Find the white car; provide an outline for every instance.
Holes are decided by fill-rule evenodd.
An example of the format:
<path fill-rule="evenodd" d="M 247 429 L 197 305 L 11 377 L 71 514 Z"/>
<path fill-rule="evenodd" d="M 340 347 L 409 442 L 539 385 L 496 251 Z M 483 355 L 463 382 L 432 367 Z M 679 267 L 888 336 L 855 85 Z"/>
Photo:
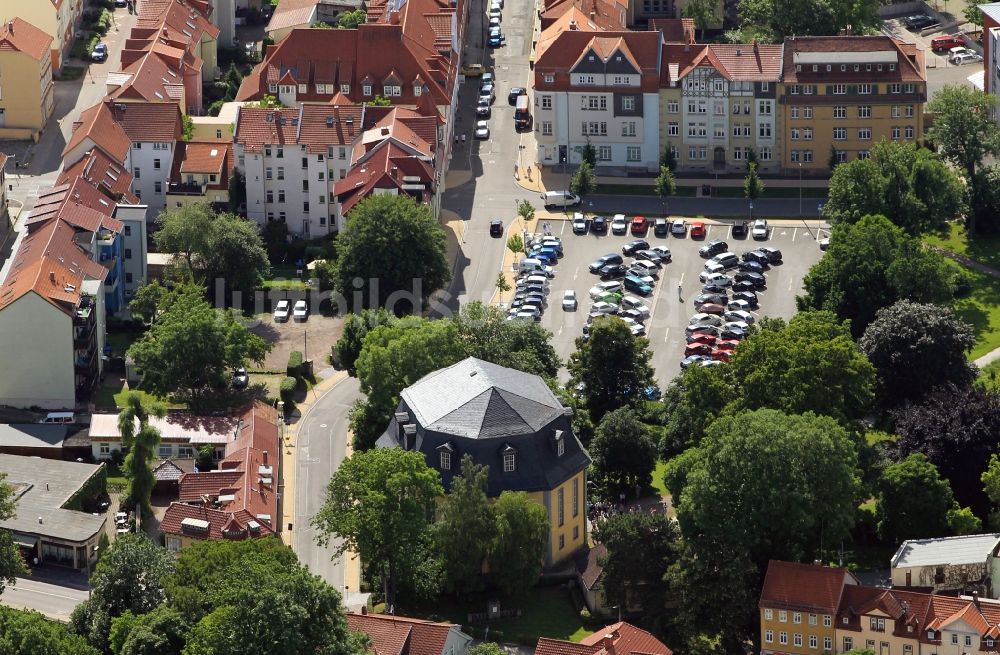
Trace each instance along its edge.
<path fill-rule="evenodd" d="M 741 321 L 748 324 L 753 324 L 755 319 L 749 312 L 741 310 L 733 310 L 725 312 L 724 319 L 729 322 Z"/>
<path fill-rule="evenodd" d="M 696 313 L 689 320 L 689 325 L 704 325 L 719 326 L 723 323 L 722 318 L 716 315 L 705 313 Z"/>
<path fill-rule="evenodd" d="M 662 262 L 670 262 L 672 258 L 669 248 L 662 246 L 654 246 L 650 249 L 657 253 L 660 257 Z"/>
<path fill-rule="evenodd" d="M 726 309 L 730 311 L 741 311 L 746 312 L 751 309 L 751 304 L 747 300 L 741 299 L 730 300 L 726 307 Z"/>
<path fill-rule="evenodd" d="M 639 323 L 634 323 L 636 324 L 629 325 L 630 332 L 635 336 L 645 336 L 646 332 L 645 326 Z"/>
<path fill-rule="evenodd" d="M 597 302 L 592 305 L 590 309 L 589 314 L 594 316 L 616 314 L 619 308 L 613 304 L 605 302 Z"/>
<path fill-rule="evenodd" d="M 587 230 L 587 221 L 585 217 L 582 213 L 575 213 L 572 222 L 572 228 L 574 233 L 581 234 L 585 233 Z"/>
<path fill-rule="evenodd" d="M 707 274 L 721 273 L 725 271 L 725 266 L 718 262 L 713 261 L 709 261 L 704 264 L 704 271 L 702 274 L 703 276 Z"/>
<path fill-rule="evenodd" d="M 766 219 L 756 219 L 753 224 L 752 231 L 752 238 L 757 240 L 766 239 L 768 235 L 768 224 Z"/>
<path fill-rule="evenodd" d="M 495 99 L 495 87 L 494 83 L 490 82 L 491 83 L 486 83 L 481 86 L 479 94 L 481 98 L 488 98 L 491 104 Z"/>
<path fill-rule="evenodd" d="M 489 28 L 499 28 L 500 24 L 500 18 L 491 16 L 489 20 Z"/>
<path fill-rule="evenodd" d="M 732 285 L 732 280 L 727 276 L 718 272 L 713 272 L 703 271 L 699 276 L 699 280 L 704 284 L 713 284 L 717 286 L 721 286 L 726 287 Z"/>
<path fill-rule="evenodd" d="M 952 60 L 953 65 L 960 66 L 969 63 L 983 62 L 983 57 L 975 52 L 970 52 L 955 56 Z"/>
<path fill-rule="evenodd" d="M 562 301 L 562 306 L 565 311 L 572 311 L 577 310 L 578 302 L 575 290 L 565 290 Z"/>
<path fill-rule="evenodd" d="M 299 300 L 294 304 L 292 313 L 294 321 L 307 321 L 309 310 L 305 300 Z"/>
<path fill-rule="evenodd" d="M 744 333 L 749 330 L 749 324 L 743 321 L 730 321 L 723 324 L 724 329 L 738 329 L 743 331 Z"/>
<path fill-rule="evenodd" d="M 637 311 L 647 320 L 650 316 L 650 308 L 641 300 L 633 296 L 625 296 L 622 300 L 622 307 L 628 309 Z"/>
<path fill-rule="evenodd" d="M 595 299 L 606 293 L 622 293 L 622 282 L 617 280 L 610 280 L 608 281 L 602 282 L 592 287 L 589 291 L 589 295 L 591 299 Z"/>
<path fill-rule="evenodd" d="M 273 314 L 273 318 L 275 322 L 283 322 L 288 320 L 290 311 L 290 304 L 288 300 L 279 300 L 275 308 Z"/>
<path fill-rule="evenodd" d="M 624 214 L 615 214 L 612 219 L 611 224 L 611 230 L 613 234 L 621 235 L 626 233 L 628 224 Z"/>
<path fill-rule="evenodd" d="M 476 139 L 488 139 L 490 136 L 490 131 L 489 126 L 487 121 L 478 121 L 476 125 L 475 133 L 474 134 Z"/>
<path fill-rule="evenodd" d="M 682 235 L 686 234 L 687 228 L 686 222 L 682 219 L 677 219 L 672 222 L 670 230 L 672 234 L 678 235 Z"/>
<path fill-rule="evenodd" d="M 650 276 L 655 278 L 659 276 L 659 268 L 656 263 L 649 260 L 643 260 L 635 260 L 632 265 L 633 268 L 639 268 L 646 271 L 646 275 Z"/>

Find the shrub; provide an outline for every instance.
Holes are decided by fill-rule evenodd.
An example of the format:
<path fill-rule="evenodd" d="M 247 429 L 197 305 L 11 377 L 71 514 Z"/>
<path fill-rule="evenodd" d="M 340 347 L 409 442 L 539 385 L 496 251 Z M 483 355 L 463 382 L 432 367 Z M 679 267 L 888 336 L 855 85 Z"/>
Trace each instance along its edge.
<path fill-rule="evenodd" d="M 209 116 L 216 117 L 218 116 L 225 101 L 223 100 L 218 100 L 211 103 L 208 107 L 208 112 Z"/>
<path fill-rule="evenodd" d="M 292 378 L 299 379 L 303 378 L 303 364 L 304 360 L 303 355 L 300 351 L 292 351 L 289 356 L 287 367 L 286 375 Z"/>
<path fill-rule="evenodd" d="M 294 394 L 296 390 L 298 382 L 295 377 L 285 377 L 280 384 L 280 399 L 284 402 L 286 415 L 294 409 Z"/>

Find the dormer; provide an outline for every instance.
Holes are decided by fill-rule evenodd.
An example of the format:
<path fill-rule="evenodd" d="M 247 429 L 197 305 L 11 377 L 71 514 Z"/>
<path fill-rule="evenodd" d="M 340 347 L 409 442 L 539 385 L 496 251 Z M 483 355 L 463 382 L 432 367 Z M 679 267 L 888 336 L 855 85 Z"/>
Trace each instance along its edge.
<path fill-rule="evenodd" d="M 507 443 L 501 448 L 500 453 L 502 461 L 502 469 L 504 473 L 512 473 L 516 471 L 517 467 L 517 458 L 518 450 L 508 443 Z"/>
<path fill-rule="evenodd" d="M 564 431 L 560 429 L 553 429 L 551 432 L 551 445 L 557 457 L 561 457 L 565 454 L 566 446 L 566 436 Z"/>
<path fill-rule="evenodd" d="M 455 445 L 449 441 L 439 445 L 436 449 L 438 453 L 438 461 L 440 471 L 448 471 L 452 470 L 452 464 L 455 453 Z"/>

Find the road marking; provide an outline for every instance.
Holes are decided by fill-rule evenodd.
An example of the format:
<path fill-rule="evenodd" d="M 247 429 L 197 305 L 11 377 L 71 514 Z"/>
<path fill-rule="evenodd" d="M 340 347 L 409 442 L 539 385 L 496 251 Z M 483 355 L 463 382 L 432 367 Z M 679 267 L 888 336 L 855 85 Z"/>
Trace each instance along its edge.
<path fill-rule="evenodd" d="M 328 426 L 328 425 L 324 423 L 319 425 L 321 426 L 319 427 L 323 428 L 327 428 Z"/>
<path fill-rule="evenodd" d="M 567 221 L 563 221 L 562 224 L 561 230 L 560 231 L 560 235 L 562 235 L 564 233 Z"/>
<path fill-rule="evenodd" d="M 682 272 L 680 277 L 679 284 L 682 285 L 683 285 L 684 277 L 685 274 L 686 273 Z"/>
<path fill-rule="evenodd" d="M 668 326 L 665 331 L 664 342 L 667 342 L 669 338 L 670 329 Z"/>
<path fill-rule="evenodd" d="M 727 228 L 727 232 L 726 237 L 727 239 L 731 237 L 732 230 L 732 226 L 730 226 Z"/>
<path fill-rule="evenodd" d="M 791 291 L 792 289 L 793 284 L 793 280 L 791 279 L 790 278 L 788 286 L 788 290 Z"/>
<path fill-rule="evenodd" d="M 563 330 L 563 326 L 561 324 L 556 333 L 557 336 L 559 336 L 562 334 Z"/>
<path fill-rule="evenodd" d="M 792 243 L 793 241 L 794 243 L 797 232 L 797 228 L 792 228 Z"/>
<path fill-rule="evenodd" d="M 580 268 L 581 267 L 577 266 L 574 272 L 573 277 L 574 282 L 579 276 Z"/>

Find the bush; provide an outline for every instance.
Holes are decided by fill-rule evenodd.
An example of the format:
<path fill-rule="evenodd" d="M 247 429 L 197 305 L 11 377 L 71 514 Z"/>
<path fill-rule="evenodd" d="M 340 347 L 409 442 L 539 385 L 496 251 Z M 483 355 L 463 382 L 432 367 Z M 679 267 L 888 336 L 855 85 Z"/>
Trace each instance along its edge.
<path fill-rule="evenodd" d="M 209 105 L 207 110 L 209 116 L 216 117 L 218 116 L 225 101 L 223 100 L 218 100 L 213 102 Z"/>
<path fill-rule="evenodd" d="M 286 375 L 292 378 L 299 379 L 303 378 L 303 364 L 304 360 L 303 355 L 300 351 L 292 351 L 289 356 L 287 367 Z"/>
<path fill-rule="evenodd" d="M 298 382 L 295 377 L 285 377 L 280 384 L 280 399 L 284 402 L 286 415 L 294 409 L 294 396 Z"/>

